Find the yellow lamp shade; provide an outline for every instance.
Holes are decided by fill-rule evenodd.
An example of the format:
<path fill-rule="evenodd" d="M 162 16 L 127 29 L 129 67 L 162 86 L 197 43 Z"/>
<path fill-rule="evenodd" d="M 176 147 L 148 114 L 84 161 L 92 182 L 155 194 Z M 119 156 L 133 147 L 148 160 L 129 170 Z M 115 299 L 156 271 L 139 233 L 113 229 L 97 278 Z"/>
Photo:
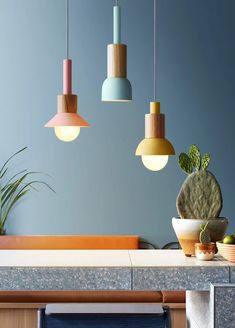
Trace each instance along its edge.
<path fill-rule="evenodd" d="M 136 150 L 136 154 L 137 156 L 150 155 L 175 155 L 175 151 L 173 145 L 167 139 L 163 138 L 144 138 L 139 144 Z"/>

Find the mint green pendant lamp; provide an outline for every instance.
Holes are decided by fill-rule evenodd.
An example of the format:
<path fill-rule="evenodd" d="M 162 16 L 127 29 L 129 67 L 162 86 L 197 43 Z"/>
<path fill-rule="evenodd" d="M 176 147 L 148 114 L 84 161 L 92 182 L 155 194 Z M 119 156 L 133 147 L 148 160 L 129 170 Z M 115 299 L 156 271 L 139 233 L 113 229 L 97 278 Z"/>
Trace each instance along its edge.
<path fill-rule="evenodd" d="M 102 89 L 102 101 L 115 102 L 127 102 L 132 100 L 132 89 L 130 81 L 127 78 L 127 71 L 126 67 L 127 57 L 127 46 L 121 43 L 121 11 L 116 0 L 116 4 L 113 8 L 113 44 L 109 44 L 107 48 L 107 55 L 108 59 L 107 68 L 107 79 L 103 82 Z"/>

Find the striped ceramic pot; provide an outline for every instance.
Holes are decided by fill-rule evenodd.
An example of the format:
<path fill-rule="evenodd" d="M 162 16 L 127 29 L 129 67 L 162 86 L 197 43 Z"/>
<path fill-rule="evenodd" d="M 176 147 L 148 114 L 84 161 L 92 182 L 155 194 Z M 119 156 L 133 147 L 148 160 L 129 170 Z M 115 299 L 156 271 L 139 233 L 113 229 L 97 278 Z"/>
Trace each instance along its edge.
<path fill-rule="evenodd" d="M 208 220 L 194 219 L 182 219 L 178 217 L 174 217 L 172 220 L 172 224 L 177 237 L 183 251 L 186 256 L 195 255 L 195 243 L 199 243 L 200 224 L 205 224 Z M 216 218 L 214 219 L 209 219 L 208 229 L 210 230 L 211 239 L 212 243 L 223 239 L 228 225 L 228 218 Z"/>

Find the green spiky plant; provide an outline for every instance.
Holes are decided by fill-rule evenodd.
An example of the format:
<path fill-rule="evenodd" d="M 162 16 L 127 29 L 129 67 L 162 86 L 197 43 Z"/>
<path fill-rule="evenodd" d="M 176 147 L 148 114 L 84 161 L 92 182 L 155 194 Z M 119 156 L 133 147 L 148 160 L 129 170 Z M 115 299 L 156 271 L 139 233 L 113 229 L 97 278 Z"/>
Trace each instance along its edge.
<path fill-rule="evenodd" d="M 211 242 L 211 238 L 209 229 L 208 226 L 209 222 L 208 220 L 206 224 L 201 224 L 200 227 L 200 232 L 199 237 L 200 243 L 205 245 L 210 243 Z"/>
<path fill-rule="evenodd" d="M 5 233 L 5 226 L 6 222 L 9 217 L 9 215 L 13 209 L 32 189 L 37 191 L 36 185 L 41 184 L 45 185 L 49 189 L 54 192 L 54 190 L 45 182 L 41 180 L 32 180 L 28 181 L 28 176 L 42 174 L 41 172 L 28 171 L 27 169 L 21 171 L 7 178 L 7 175 L 9 171 L 8 163 L 17 155 L 23 152 L 28 147 L 24 147 L 12 155 L 7 160 L 0 169 L 0 235 Z"/>
<path fill-rule="evenodd" d="M 216 179 L 212 173 L 207 170 L 210 162 L 210 155 L 207 153 L 201 156 L 199 148 L 194 144 L 190 146 L 188 154 L 182 152 L 179 156 L 179 164 L 182 169 L 188 176 L 182 186 L 178 195 L 176 203 L 177 211 L 181 218 L 194 219 L 204 219 L 206 220 L 218 218 L 221 211 L 223 202 L 222 197 L 221 189 Z"/>

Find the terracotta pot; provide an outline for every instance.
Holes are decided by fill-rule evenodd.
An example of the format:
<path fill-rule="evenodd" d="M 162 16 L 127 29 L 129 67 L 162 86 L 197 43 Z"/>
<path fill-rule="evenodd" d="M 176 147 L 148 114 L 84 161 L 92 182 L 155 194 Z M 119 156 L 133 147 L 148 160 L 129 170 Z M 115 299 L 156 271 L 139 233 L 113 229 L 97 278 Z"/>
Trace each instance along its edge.
<path fill-rule="evenodd" d="M 195 254 L 197 258 L 197 259 L 202 260 L 209 260 L 213 259 L 216 249 L 215 243 L 213 242 L 206 244 L 199 243 L 195 243 Z"/>
<path fill-rule="evenodd" d="M 182 219 L 178 217 L 174 217 L 172 220 L 172 224 L 177 237 L 180 244 L 186 256 L 195 255 L 195 243 L 199 243 L 200 224 L 204 224 L 209 220 L 208 228 L 210 229 L 211 241 L 214 242 L 222 240 L 227 228 L 228 224 L 228 218 L 218 218 L 206 220 L 196 219 Z"/>

